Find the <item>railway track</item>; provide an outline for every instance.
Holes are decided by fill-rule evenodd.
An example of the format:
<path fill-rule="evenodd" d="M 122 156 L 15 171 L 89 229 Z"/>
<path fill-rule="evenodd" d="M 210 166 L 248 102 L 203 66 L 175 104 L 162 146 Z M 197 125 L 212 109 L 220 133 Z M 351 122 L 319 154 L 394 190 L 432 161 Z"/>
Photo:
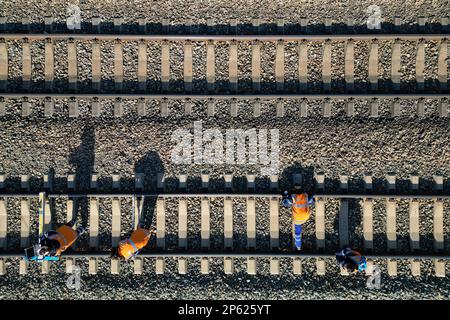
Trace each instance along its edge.
<path fill-rule="evenodd" d="M 146 116 L 149 101 L 159 100 L 153 107 L 159 108 L 163 117 L 169 114 L 171 100 L 182 100 L 185 104 L 185 114 L 191 114 L 193 101 L 205 102 L 208 116 L 214 116 L 217 101 L 224 100 L 230 101 L 230 116 L 237 116 L 241 100 L 248 100 L 253 107 L 255 117 L 261 114 L 261 102 L 267 99 L 276 103 L 276 116 L 285 116 L 284 103 L 294 99 L 298 107 L 297 113 L 303 117 L 308 116 L 308 105 L 313 100 L 322 100 L 322 116 L 331 117 L 334 101 L 344 101 L 346 115 L 355 116 L 355 103 L 363 101 L 368 104 L 369 117 L 379 117 L 379 103 L 386 101 L 391 107 L 391 116 L 399 115 L 406 100 L 416 100 L 416 114 L 423 117 L 427 103 L 434 100 L 438 104 L 436 113 L 443 118 L 448 115 L 449 88 L 448 83 L 448 33 L 436 34 L 423 33 L 417 34 L 363 34 L 237 35 L 207 35 L 135 34 L 21 33 L 1 33 L 0 38 L 0 117 L 8 114 L 10 99 L 13 103 L 21 103 L 21 116 L 31 116 L 33 108 L 32 103 L 44 105 L 44 116 L 53 117 L 55 100 L 62 99 L 70 100 L 64 108 L 71 118 L 80 115 L 78 104 L 82 98 L 90 100 L 92 117 L 101 115 L 102 100 L 111 100 L 114 104 L 114 115 L 120 118 L 124 113 L 123 100 L 134 99 L 137 104 L 135 110 L 139 116 Z M 10 83 L 8 46 L 18 41 L 21 45 L 22 55 L 22 70 L 20 91 L 8 92 L 8 81 Z M 415 49 L 413 92 L 403 90 L 402 71 L 402 47 L 412 45 Z M 104 90 L 102 67 L 102 49 L 104 45 L 113 42 L 113 90 Z M 29 90 L 36 76 L 32 66 L 34 59 L 30 45 L 35 42 L 41 43 L 45 49 L 41 53 L 45 58 L 41 83 L 36 83 L 40 90 Z M 80 43 L 91 47 L 90 78 L 80 87 L 78 52 Z M 127 83 L 129 77 L 124 70 L 124 47 L 125 43 L 132 43 L 137 54 L 137 66 L 133 72 L 134 84 L 130 87 Z M 363 85 L 364 89 L 356 81 L 355 71 L 361 72 L 355 60 L 355 54 L 362 42 L 367 48 L 367 60 L 363 68 L 368 77 Z M 241 78 L 239 45 L 251 45 L 251 68 L 248 79 Z M 171 50 L 174 45 L 182 45 L 182 78 L 174 79 Z M 427 74 L 426 47 L 433 42 L 437 43 L 438 51 L 436 65 L 431 75 Z M 389 79 L 385 79 L 380 70 L 380 52 L 382 45 L 390 46 Z M 157 59 L 161 59 L 158 70 L 148 70 L 150 46 L 161 47 Z M 296 75 L 287 79 L 286 72 L 288 51 L 296 56 Z M 202 46 L 206 61 L 202 62 L 200 75 L 194 66 L 196 44 Z M 343 57 L 343 77 L 335 74 L 333 56 L 336 49 Z M 67 76 L 56 80 L 56 59 L 66 60 Z M 273 65 L 273 90 L 265 87 L 265 70 L 268 63 Z M 308 64 L 317 62 L 321 64 L 320 79 L 312 80 Z M 224 63 L 228 64 L 228 80 L 217 81 L 217 68 Z M 272 62 L 264 60 L 263 50 L 267 44 L 275 45 Z M 55 56 L 55 43 L 65 41 L 67 56 Z M 216 55 L 217 47 L 225 43 L 229 49 L 226 58 Z M 311 56 L 312 44 L 321 44 L 321 57 Z M 194 82 L 204 82 L 206 88 L 200 93 L 195 88 Z M 173 88 L 173 81 L 182 83 L 181 91 Z M 238 86 L 242 82 L 250 82 L 247 89 Z M 435 82 L 434 87 L 427 85 L 430 81 Z M 380 81 L 388 82 L 381 87 Z M 287 82 L 296 82 L 294 87 Z M 337 88 L 335 81 L 341 82 Z M 150 76 L 149 72 L 159 73 Z"/>
<path fill-rule="evenodd" d="M 316 101 L 320 101 L 321 105 L 320 115 L 324 117 L 331 117 L 333 112 L 333 105 L 338 102 L 343 102 L 345 115 L 351 117 L 358 115 L 355 106 L 357 102 L 367 102 L 368 106 L 365 114 L 372 118 L 380 117 L 380 104 L 385 103 L 390 104 L 390 113 L 392 117 L 401 115 L 405 101 L 413 101 L 415 108 L 415 112 L 420 118 L 424 116 L 429 103 L 433 100 L 437 105 L 436 112 L 439 117 L 447 117 L 450 94 L 353 94 L 217 94 L 211 95 L 187 94 L 88 94 L 36 93 L 32 94 L 26 93 L 19 94 L 15 93 L 0 93 L 0 116 L 12 115 L 17 111 L 8 111 L 6 100 L 13 100 L 21 106 L 19 114 L 23 117 L 30 117 L 33 113 L 33 102 L 38 110 L 43 105 L 43 115 L 40 111 L 34 112 L 45 117 L 50 117 L 62 111 L 55 111 L 55 104 L 64 105 L 62 112 L 72 118 L 76 118 L 87 113 L 82 111 L 80 105 L 86 101 L 90 108 L 90 115 L 94 117 L 100 117 L 106 108 L 102 105 L 108 100 L 113 103 L 113 117 L 122 117 L 126 113 L 142 116 L 148 115 L 152 109 L 158 109 L 160 117 L 167 117 L 171 112 L 170 101 L 180 101 L 184 106 L 184 115 L 191 115 L 196 101 L 202 103 L 207 116 L 212 118 L 218 111 L 218 101 L 227 101 L 230 117 L 237 117 L 240 109 L 246 104 L 252 106 L 254 118 L 262 115 L 262 102 L 271 101 L 275 104 L 274 110 L 277 117 L 284 117 L 286 113 L 286 104 L 292 101 L 298 105 L 293 112 L 300 117 L 307 117 L 315 114 L 308 110 Z M 124 101 L 134 101 L 134 107 L 124 106 Z M 408 109 L 402 114 L 406 114 L 412 110 Z M 334 106 L 337 111 L 341 106 Z M 288 114 L 292 115 L 292 111 Z"/>
<path fill-rule="evenodd" d="M 122 199 L 141 197 L 154 200 L 156 236 L 155 248 L 148 248 L 133 262 L 135 274 L 143 274 L 145 257 L 155 259 L 155 272 L 162 275 L 165 271 L 165 259 L 172 258 L 178 259 L 178 273 L 183 274 L 187 273 L 189 258 L 200 260 L 200 272 L 208 275 L 210 258 L 223 259 L 224 272 L 231 275 L 234 271 L 234 258 L 247 258 L 247 273 L 257 274 L 257 259 L 270 259 L 270 274 L 280 274 L 280 260 L 292 259 L 292 272 L 297 275 L 302 274 L 302 260 L 315 258 L 317 275 L 324 275 L 326 271 L 326 259 L 333 258 L 334 248 L 326 247 L 326 205 L 328 201 L 339 201 L 337 233 L 339 237 L 339 247 L 351 244 L 349 226 L 350 212 L 350 203 L 359 207 L 362 224 L 363 250 L 368 259 L 369 273 L 373 271 L 374 261 L 386 264 L 389 276 L 397 276 L 397 261 L 409 260 L 412 275 L 420 277 L 421 261 L 433 260 L 436 277 L 445 277 L 446 262 L 450 257 L 444 245 L 444 203 L 450 196 L 444 189 L 443 176 L 436 176 L 433 194 L 420 192 L 418 175 L 411 176 L 410 192 L 406 194 L 396 193 L 396 178 L 391 174 L 386 177 L 386 193 L 377 193 L 372 191 L 372 175 L 364 176 L 364 194 L 349 193 L 347 176 L 341 176 L 340 194 L 324 193 L 324 175 L 316 174 L 316 202 L 311 222 L 315 231 L 314 249 L 298 253 L 288 247 L 280 247 L 280 225 L 284 223 L 280 218 L 280 193 L 255 193 L 254 179 L 248 178 L 246 194 L 232 192 L 232 178 L 225 178 L 226 193 L 187 193 L 185 176 L 179 179 L 179 192 L 173 193 L 164 192 L 164 180 L 158 180 L 159 192 L 145 192 L 142 175 L 138 174 L 135 179 L 135 189 L 133 193 L 120 193 L 120 177 L 112 177 L 114 193 L 98 192 L 96 176 L 91 179 L 91 192 L 75 192 L 74 175 L 68 178 L 68 193 L 52 193 L 52 180 L 44 176 L 44 187 L 48 192 L 45 206 L 44 231 L 50 227 L 55 216 L 54 201 L 66 201 L 67 221 L 74 216 L 77 201 L 87 201 L 89 210 L 89 249 L 65 253 L 66 271 L 71 271 L 76 259 L 87 259 L 89 263 L 89 273 L 96 274 L 98 270 L 98 261 L 109 257 L 108 252 L 100 249 L 99 238 L 100 202 L 111 201 L 111 246 L 117 246 L 121 235 Z M 28 247 L 32 234 L 30 227 L 31 212 L 30 200 L 39 197 L 37 193 L 28 193 L 29 179 L 22 176 L 22 193 L 5 192 L 3 175 L 0 191 L 0 244 L 3 249 L 0 253 L 0 273 L 6 273 L 5 260 L 22 257 L 22 252 L 16 248 L 9 248 L 7 243 L 8 199 L 20 200 L 20 247 Z M 433 252 L 421 250 L 420 213 L 421 201 L 433 201 Z M 375 201 L 383 201 L 386 215 L 386 250 L 381 253 L 374 253 L 374 217 Z M 406 253 L 399 250 L 397 235 L 397 202 L 408 200 L 409 222 L 409 240 L 410 250 Z M 188 228 L 188 199 L 198 199 L 200 207 L 200 245 L 198 249 L 188 246 L 189 233 L 193 231 Z M 211 248 L 212 227 L 211 223 L 212 201 L 220 200 L 223 211 L 223 248 Z M 167 207 L 171 202 L 178 206 L 177 247 L 171 248 L 166 241 L 170 226 L 166 226 Z M 269 248 L 265 250 L 257 246 L 257 216 L 267 215 Z M 245 224 L 246 234 L 246 246 L 235 246 L 234 232 L 235 224 Z M 138 210 L 139 202 L 132 202 L 133 228 L 136 228 L 143 210 Z M 111 259 L 111 273 L 120 274 L 120 260 Z M 26 274 L 28 266 L 24 260 L 20 260 L 19 273 Z M 269 210 L 262 212 L 257 210 L 259 202 L 266 202 Z M 278 178 L 274 175 L 271 179 L 271 189 L 278 189 Z M 202 188 L 208 190 L 209 176 L 203 175 Z M 302 182 L 302 174 L 293 174 L 294 185 Z M 43 262 L 42 273 L 50 272 L 50 262 Z M 245 202 L 245 209 L 234 204 L 239 199 Z M 244 221 L 234 219 L 235 214 L 242 215 Z"/>

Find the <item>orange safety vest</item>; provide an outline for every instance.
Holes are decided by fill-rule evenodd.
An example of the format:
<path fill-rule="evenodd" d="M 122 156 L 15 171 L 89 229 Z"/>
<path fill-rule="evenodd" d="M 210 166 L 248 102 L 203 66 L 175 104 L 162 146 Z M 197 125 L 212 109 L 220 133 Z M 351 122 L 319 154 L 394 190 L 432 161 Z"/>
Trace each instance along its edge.
<path fill-rule="evenodd" d="M 303 193 L 301 194 L 297 194 L 293 195 L 292 212 L 292 216 L 293 224 L 302 224 L 306 222 L 309 218 L 310 216 L 310 211 L 308 201 L 308 197 L 307 193 Z"/>
<path fill-rule="evenodd" d="M 56 255 L 58 256 L 73 244 L 77 238 L 77 231 L 72 228 L 66 225 L 62 226 L 56 230 L 57 234 L 55 235 L 53 239 L 58 241 L 60 245 L 57 251 L 56 250 Z"/>
<path fill-rule="evenodd" d="M 131 257 L 138 251 L 146 246 L 149 240 L 151 234 L 149 230 L 142 228 L 138 228 L 132 233 L 130 238 L 119 242 L 118 255 L 122 257 L 127 260 Z"/>

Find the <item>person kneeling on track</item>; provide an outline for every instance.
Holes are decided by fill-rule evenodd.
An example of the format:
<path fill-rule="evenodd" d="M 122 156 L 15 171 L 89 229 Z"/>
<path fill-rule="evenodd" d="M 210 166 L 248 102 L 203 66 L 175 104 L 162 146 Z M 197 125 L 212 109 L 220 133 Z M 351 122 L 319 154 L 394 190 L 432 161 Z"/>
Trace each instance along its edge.
<path fill-rule="evenodd" d="M 61 255 L 61 253 L 68 249 L 77 239 L 79 237 L 87 231 L 81 226 L 75 229 L 73 229 L 76 223 L 76 216 L 73 219 L 55 230 L 49 230 L 43 234 L 40 240 L 40 248 L 38 252 L 39 256 L 44 256 L 42 257 L 51 256 L 55 257 Z"/>
<path fill-rule="evenodd" d="M 336 253 L 336 259 L 341 269 L 347 270 L 349 273 L 353 273 L 362 272 L 366 270 L 367 265 L 365 257 L 361 255 L 358 251 L 353 250 L 347 247 Z"/>
<path fill-rule="evenodd" d="M 141 249 L 147 245 L 150 238 L 152 234 L 156 232 L 156 231 L 143 228 L 140 226 L 135 230 L 134 230 L 129 238 L 124 240 L 120 241 L 118 247 L 114 248 L 111 255 L 114 258 L 121 258 L 127 260 L 136 257 Z"/>

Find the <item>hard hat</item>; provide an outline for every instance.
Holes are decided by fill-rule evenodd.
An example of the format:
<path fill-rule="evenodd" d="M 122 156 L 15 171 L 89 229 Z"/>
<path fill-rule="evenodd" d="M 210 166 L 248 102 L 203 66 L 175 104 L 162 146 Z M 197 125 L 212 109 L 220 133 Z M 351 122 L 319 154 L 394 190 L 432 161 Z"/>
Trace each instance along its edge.
<path fill-rule="evenodd" d="M 41 246 L 38 250 L 37 252 L 39 256 L 46 256 L 50 254 L 50 251 L 48 246 Z"/>

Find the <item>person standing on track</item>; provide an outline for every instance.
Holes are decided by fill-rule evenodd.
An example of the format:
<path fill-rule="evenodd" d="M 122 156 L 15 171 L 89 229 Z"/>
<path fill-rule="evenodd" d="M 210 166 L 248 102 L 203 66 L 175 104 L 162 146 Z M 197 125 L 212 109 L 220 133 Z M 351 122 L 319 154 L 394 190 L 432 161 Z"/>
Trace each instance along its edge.
<path fill-rule="evenodd" d="M 345 269 L 350 273 L 354 273 L 361 272 L 365 271 L 367 266 L 366 262 L 366 258 L 357 251 L 351 249 L 351 248 L 347 247 L 336 253 L 336 259 L 341 269 Z"/>
<path fill-rule="evenodd" d="M 302 241 L 301 236 L 302 230 L 302 226 L 310 217 L 310 206 L 314 204 L 314 197 L 310 196 L 306 193 L 296 194 L 289 194 L 288 191 L 284 191 L 283 196 L 281 203 L 284 207 L 292 208 L 292 217 L 293 229 L 294 243 L 297 250 L 301 250 L 302 246 Z"/>

